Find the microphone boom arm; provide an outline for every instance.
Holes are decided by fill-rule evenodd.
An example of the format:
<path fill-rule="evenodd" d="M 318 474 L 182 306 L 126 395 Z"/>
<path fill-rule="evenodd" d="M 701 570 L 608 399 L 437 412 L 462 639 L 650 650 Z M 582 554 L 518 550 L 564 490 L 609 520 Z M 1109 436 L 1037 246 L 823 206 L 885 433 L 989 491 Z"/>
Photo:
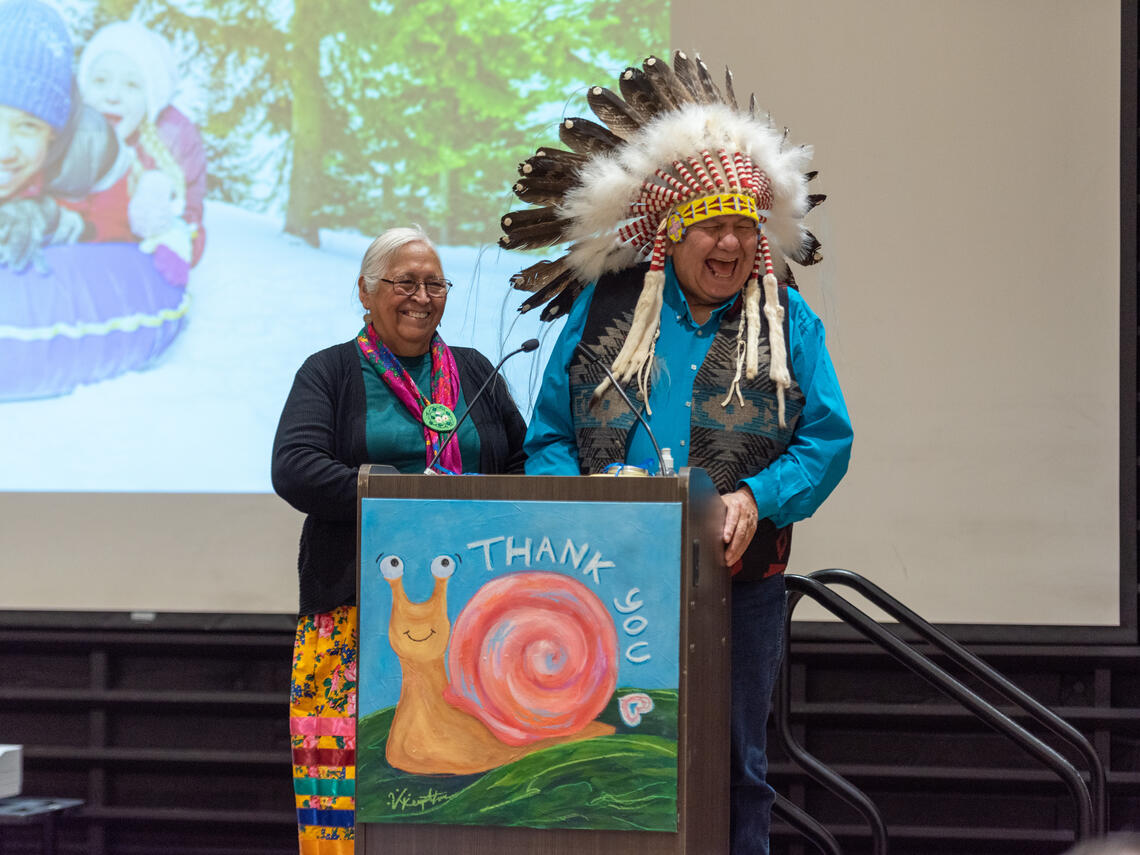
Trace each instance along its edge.
<path fill-rule="evenodd" d="M 619 383 L 608 366 L 580 342 L 575 346 L 589 361 L 602 369 L 614 388 L 643 427 L 653 446 L 659 462 L 659 475 L 667 475 L 673 473 L 667 472 L 662 451 L 651 429 L 640 410 L 634 405 L 623 388 Z"/>
<path fill-rule="evenodd" d="M 531 338 L 527 340 L 519 347 L 503 356 L 472 398 L 463 415 L 444 441 L 425 470 L 423 474 L 440 474 L 433 469 L 447 446 L 458 433 L 459 428 L 471 413 L 474 405 L 479 399 L 487 388 L 498 376 L 499 370 L 508 359 L 521 352 L 532 352 L 540 346 L 538 339 Z"/>

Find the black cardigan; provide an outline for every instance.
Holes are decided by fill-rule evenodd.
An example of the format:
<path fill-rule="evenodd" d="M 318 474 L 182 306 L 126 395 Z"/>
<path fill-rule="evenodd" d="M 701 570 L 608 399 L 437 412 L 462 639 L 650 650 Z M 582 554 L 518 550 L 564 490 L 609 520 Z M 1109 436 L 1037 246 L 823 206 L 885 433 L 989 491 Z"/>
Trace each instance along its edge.
<path fill-rule="evenodd" d="M 276 493 L 307 516 L 302 527 L 298 563 L 299 585 L 299 614 L 316 614 L 356 601 L 356 556 L 357 470 L 360 464 L 385 462 L 369 460 L 365 439 L 366 397 L 357 344 L 354 340 L 325 349 L 309 357 L 298 370 L 279 422 L 273 446 L 272 481 Z M 522 473 L 525 458 L 522 448 L 527 428 L 503 381 L 499 375 L 471 410 L 470 416 L 480 440 L 479 473 Z M 467 404 L 494 369 L 491 363 L 475 349 L 451 347 Z"/>

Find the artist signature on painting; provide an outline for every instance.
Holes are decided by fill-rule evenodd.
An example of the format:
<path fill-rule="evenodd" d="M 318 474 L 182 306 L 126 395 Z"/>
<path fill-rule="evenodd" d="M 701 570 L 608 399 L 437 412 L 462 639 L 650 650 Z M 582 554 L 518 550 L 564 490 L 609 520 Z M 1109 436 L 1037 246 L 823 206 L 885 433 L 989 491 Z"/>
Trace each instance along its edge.
<path fill-rule="evenodd" d="M 421 812 L 428 808 L 447 801 L 451 798 L 450 794 L 443 793 L 430 789 L 422 795 L 413 795 L 406 787 L 398 791 L 390 791 L 387 796 L 388 805 L 391 809 L 403 812 L 417 810 Z"/>

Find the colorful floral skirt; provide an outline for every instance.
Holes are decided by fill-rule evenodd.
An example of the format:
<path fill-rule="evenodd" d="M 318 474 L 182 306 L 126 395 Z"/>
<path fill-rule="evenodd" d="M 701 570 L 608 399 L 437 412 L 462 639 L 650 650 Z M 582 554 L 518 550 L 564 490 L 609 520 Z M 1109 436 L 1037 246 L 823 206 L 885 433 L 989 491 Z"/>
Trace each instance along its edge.
<path fill-rule="evenodd" d="M 343 606 L 327 613 L 301 617 L 297 628 L 292 669 L 290 715 L 294 791 L 297 814 L 300 855 L 351 855 L 354 851 L 355 720 L 357 697 L 358 622 L 356 606 Z"/>

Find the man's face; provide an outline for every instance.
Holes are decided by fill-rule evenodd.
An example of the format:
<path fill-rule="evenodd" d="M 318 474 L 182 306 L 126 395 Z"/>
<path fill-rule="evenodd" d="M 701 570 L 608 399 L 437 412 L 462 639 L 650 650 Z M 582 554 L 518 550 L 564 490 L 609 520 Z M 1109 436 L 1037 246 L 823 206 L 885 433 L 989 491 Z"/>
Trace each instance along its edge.
<path fill-rule="evenodd" d="M 711 308 L 722 304 L 743 289 L 752 271 L 757 251 L 757 223 L 750 218 L 738 215 L 721 215 L 704 220 L 689 226 L 682 241 L 678 244 L 668 243 L 665 253 L 672 257 L 675 271 L 681 288 L 691 307 Z"/>
<path fill-rule="evenodd" d="M 112 51 L 99 56 L 91 66 L 83 90 L 84 99 L 92 107 L 102 113 L 114 127 L 120 139 L 126 140 L 139 126 L 147 111 L 145 81 L 141 70 L 133 60 L 120 52 Z"/>
<path fill-rule="evenodd" d="M 27 184 L 32 177 L 41 170 L 46 159 L 49 145 L 53 137 L 53 131 L 47 123 L 21 110 L 6 106 L 0 106 L 0 201 L 13 196 Z"/>

